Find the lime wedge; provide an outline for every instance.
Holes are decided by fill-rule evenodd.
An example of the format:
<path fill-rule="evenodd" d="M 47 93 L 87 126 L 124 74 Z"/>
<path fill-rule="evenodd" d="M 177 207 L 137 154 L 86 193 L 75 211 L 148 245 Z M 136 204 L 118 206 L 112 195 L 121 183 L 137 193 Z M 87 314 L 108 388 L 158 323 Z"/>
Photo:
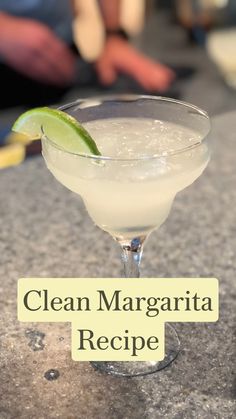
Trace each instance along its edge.
<path fill-rule="evenodd" d="M 13 131 L 27 136 L 32 140 L 37 138 L 41 138 L 43 134 L 54 143 L 65 150 L 74 153 L 80 153 L 97 155 L 101 155 L 96 144 L 90 135 L 80 123 L 74 118 L 66 113 L 59 110 L 43 107 L 41 108 L 35 108 L 24 113 L 17 119 L 12 128 Z"/>

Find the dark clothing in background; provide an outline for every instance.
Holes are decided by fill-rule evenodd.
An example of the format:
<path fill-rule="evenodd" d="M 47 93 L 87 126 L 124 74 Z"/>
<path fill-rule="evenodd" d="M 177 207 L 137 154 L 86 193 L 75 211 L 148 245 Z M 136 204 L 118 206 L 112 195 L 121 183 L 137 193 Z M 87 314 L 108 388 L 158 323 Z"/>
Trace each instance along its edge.
<path fill-rule="evenodd" d="M 9 67 L 3 64 L 0 64 L 0 85 L 1 89 L 0 98 L 0 109 L 11 107 L 24 105 L 28 107 L 36 107 L 42 105 L 47 105 L 58 102 L 67 89 L 65 88 L 59 88 L 42 84 L 38 82 L 32 80 L 18 73 Z"/>
<path fill-rule="evenodd" d="M 1 91 L 0 98 L 0 108 L 5 108 L 12 106 L 25 105 L 31 107 L 41 105 L 45 105 L 57 102 L 67 90 L 66 88 L 60 88 L 49 85 L 45 85 L 30 79 L 20 74 L 9 67 L 4 62 L 3 57 L 0 56 L 0 87 Z M 45 24 L 54 31 L 57 36 L 65 41 L 69 45 L 73 43 L 72 34 L 72 20 L 73 18 L 70 0 L 0 0 L 0 11 L 5 12 L 18 17 L 30 18 Z"/>

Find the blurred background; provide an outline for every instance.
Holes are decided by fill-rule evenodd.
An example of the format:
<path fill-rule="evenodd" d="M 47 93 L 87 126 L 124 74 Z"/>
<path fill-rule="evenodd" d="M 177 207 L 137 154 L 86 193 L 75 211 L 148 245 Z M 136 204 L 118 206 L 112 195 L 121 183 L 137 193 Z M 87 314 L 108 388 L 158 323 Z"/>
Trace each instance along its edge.
<path fill-rule="evenodd" d="M 236 0 L 136 0 L 132 2 L 125 0 L 74 0 L 73 5 L 70 0 L 0 0 L 0 83 L 1 87 L 0 104 L 0 167 L 4 168 L 19 163 L 26 157 L 36 154 L 41 150 L 38 142 L 22 146 L 21 139 L 12 136 L 10 132 L 11 126 L 16 117 L 26 109 L 46 105 L 55 106 L 84 97 L 103 94 L 124 93 L 152 94 L 172 97 L 190 102 L 208 111 L 211 116 L 236 109 Z"/>

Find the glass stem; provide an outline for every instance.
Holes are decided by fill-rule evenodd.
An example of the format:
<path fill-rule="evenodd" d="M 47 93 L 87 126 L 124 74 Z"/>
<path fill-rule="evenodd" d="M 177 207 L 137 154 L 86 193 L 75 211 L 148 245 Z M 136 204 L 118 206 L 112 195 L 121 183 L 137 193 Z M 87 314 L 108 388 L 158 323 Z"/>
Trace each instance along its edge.
<path fill-rule="evenodd" d="M 122 258 L 124 265 L 124 277 L 129 278 L 136 278 L 140 277 L 140 264 L 142 256 L 143 249 L 143 245 L 145 238 L 145 237 L 141 236 L 143 237 L 138 237 L 133 239 L 130 241 L 122 241 L 118 240 L 122 248 Z"/>

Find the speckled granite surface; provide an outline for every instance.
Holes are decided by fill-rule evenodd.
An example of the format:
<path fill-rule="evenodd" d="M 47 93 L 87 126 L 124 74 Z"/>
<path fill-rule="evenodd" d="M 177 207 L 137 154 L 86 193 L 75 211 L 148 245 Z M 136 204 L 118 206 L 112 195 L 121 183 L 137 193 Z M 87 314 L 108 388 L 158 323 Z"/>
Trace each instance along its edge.
<path fill-rule="evenodd" d="M 119 249 L 110 237 L 95 227 L 88 217 L 80 199 L 60 185 L 47 170 L 41 158 L 31 159 L 21 166 L 1 172 L 0 179 L 0 255 L 1 259 L 0 280 L 0 419 L 63 419 L 163 419 L 229 419 L 235 417 L 233 374 L 235 363 L 235 303 L 236 291 L 235 268 L 236 232 L 235 228 L 236 184 L 235 158 L 236 154 L 236 113 L 230 113 L 214 119 L 212 135 L 215 150 L 211 162 L 203 176 L 191 187 L 178 195 L 168 221 L 158 231 L 153 233 L 146 246 L 143 262 L 143 274 L 147 276 L 215 276 L 220 279 L 221 304 L 220 321 L 215 324 L 180 324 L 176 326 L 181 338 L 182 350 L 176 361 L 164 371 L 144 378 L 127 379 L 104 376 L 92 369 L 89 364 L 72 362 L 70 355 L 70 329 L 68 324 L 20 324 L 16 319 L 16 294 L 17 278 L 24 276 L 97 276 L 120 276 Z M 48 380 L 51 370 L 56 370 L 55 380 Z"/>

